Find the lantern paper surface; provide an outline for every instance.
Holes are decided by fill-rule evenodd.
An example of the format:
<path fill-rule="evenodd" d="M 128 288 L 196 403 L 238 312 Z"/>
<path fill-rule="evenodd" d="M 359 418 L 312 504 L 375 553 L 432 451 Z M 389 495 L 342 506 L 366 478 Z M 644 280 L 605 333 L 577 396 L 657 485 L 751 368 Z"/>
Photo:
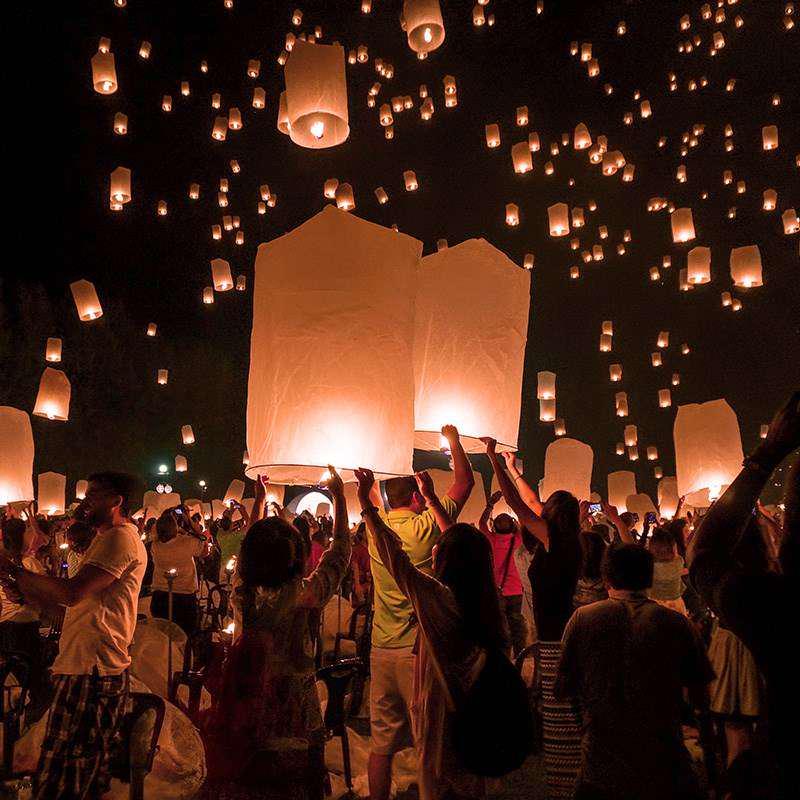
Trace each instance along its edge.
<path fill-rule="evenodd" d="M 486 498 L 483 478 L 481 474 L 473 471 L 475 484 L 470 495 L 458 516 L 457 521 L 477 525 L 486 506 Z M 440 469 L 427 469 L 432 478 L 436 495 L 440 500 L 452 486 L 454 475 L 453 471 Z"/>
<path fill-rule="evenodd" d="M 622 513 L 627 510 L 627 497 L 637 494 L 636 485 L 636 477 L 634 473 L 630 471 L 623 470 L 609 473 L 607 478 L 608 492 L 608 500 L 609 504 L 617 508 L 618 512 Z"/>
<path fill-rule="evenodd" d="M 329 463 L 353 480 L 351 470 L 362 465 L 383 476 L 412 473 L 414 384 L 412 354 L 415 282 L 421 242 L 328 206 L 321 212 L 287 234 L 259 247 L 256 264 L 247 414 L 247 444 L 251 460 L 246 475 L 268 474 L 273 482 L 288 484 L 316 484 Z M 302 374 L 304 392 L 287 391 L 294 376 Z M 307 310 L 297 315 L 298 302 Z"/>
<path fill-rule="evenodd" d="M 32 478 L 32 470 L 35 450 L 30 418 L 27 412 L 8 406 L 0 406 L 0 483 L 0 505 L 21 501 L 31 501 L 34 497 Z"/>
<path fill-rule="evenodd" d="M 644 526 L 645 518 L 648 513 L 652 513 L 657 515 L 657 510 L 650 497 L 644 493 L 630 494 L 626 499 L 626 507 L 627 511 L 638 515 L 638 520 L 634 523 L 634 527 L 637 531 L 641 532 Z"/>
<path fill-rule="evenodd" d="M 65 505 L 66 476 L 55 472 L 47 472 L 38 474 L 37 502 L 39 510 L 52 516 L 65 513 Z"/>
<path fill-rule="evenodd" d="M 180 494 L 174 492 L 168 493 L 161 493 L 150 490 L 144 493 L 143 502 L 143 508 L 152 510 L 157 515 L 166 510 L 180 505 L 181 501 Z"/>
<path fill-rule="evenodd" d="M 704 403 L 679 406 L 673 428 L 677 484 L 678 494 L 687 496 L 687 502 L 693 504 L 690 496 L 703 490 L 711 490 L 711 495 L 716 496 L 729 485 L 741 470 L 743 455 L 739 425 L 735 412 L 723 398 Z"/>
<path fill-rule="evenodd" d="M 445 39 L 445 31 L 439 4 L 439 0 L 404 0 L 403 7 L 403 15 L 405 22 L 408 44 L 413 51 L 420 53 L 428 53 L 438 48 Z"/>
<path fill-rule="evenodd" d="M 81 479 L 76 481 L 75 488 L 75 497 L 77 500 L 81 500 L 85 498 L 86 492 L 88 488 L 88 481 L 85 479 Z"/>
<path fill-rule="evenodd" d="M 730 273 L 735 285 L 743 288 L 757 287 L 762 285 L 762 265 L 760 249 L 757 245 L 732 248 L 730 255 Z"/>
<path fill-rule="evenodd" d="M 673 476 L 663 477 L 659 482 L 657 492 L 659 512 L 662 517 L 669 518 L 674 517 L 678 505 L 679 499 L 677 488 L 677 478 Z"/>
<path fill-rule="evenodd" d="M 91 282 L 82 279 L 70 284 L 70 288 L 75 302 L 79 317 L 83 321 L 90 321 L 102 316 L 103 311 L 94 286 Z"/>
<path fill-rule="evenodd" d="M 68 420 L 71 391 L 71 385 L 65 373 L 59 370 L 47 367 L 42 374 L 33 412 L 35 416 L 45 417 L 52 420 L 63 421 Z"/>
<path fill-rule="evenodd" d="M 59 338 L 48 338 L 46 345 L 46 360 L 50 362 L 60 362 L 62 354 L 62 340 Z"/>
<path fill-rule="evenodd" d="M 466 452 L 485 452 L 485 447 L 477 437 L 491 436 L 497 439 L 500 451 L 516 449 L 520 414 L 522 375 L 528 325 L 530 273 L 511 262 L 504 254 L 482 239 L 471 239 L 422 259 L 417 285 L 414 345 L 415 410 L 415 447 L 426 450 L 438 450 L 441 426 L 452 423 L 459 429 Z"/>
<path fill-rule="evenodd" d="M 224 497 L 223 501 L 225 505 L 229 505 L 231 500 L 241 502 L 244 492 L 245 487 L 243 481 L 239 479 L 233 479 L 230 483 Z"/>
<path fill-rule="evenodd" d="M 587 500 L 592 492 L 590 488 L 593 464 L 593 451 L 589 445 L 571 438 L 561 438 L 548 445 L 545 454 L 545 473 L 542 482 L 540 499 L 544 503 L 554 491 L 561 490 L 568 491 L 579 500 Z"/>
<path fill-rule="evenodd" d="M 687 279 L 690 284 L 704 284 L 710 282 L 711 278 L 711 248 L 698 246 L 689 251 L 687 255 Z"/>

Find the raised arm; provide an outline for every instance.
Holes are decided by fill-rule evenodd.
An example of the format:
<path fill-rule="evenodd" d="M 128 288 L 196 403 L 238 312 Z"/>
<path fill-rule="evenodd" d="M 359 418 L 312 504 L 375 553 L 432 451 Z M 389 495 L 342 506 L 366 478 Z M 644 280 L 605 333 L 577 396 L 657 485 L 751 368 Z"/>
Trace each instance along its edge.
<path fill-rule="evenodd" d="M 453 522 L 441 503 L 435 492 L 433 481 L 428 472 L 424 471 L 415 474 L 415 476 L 420 493 L 425 501 L 428 508 L 433 512 L 436 523 L 442 533 L 452 526 Z"/>
<path fill-rule="evenodd" d="M 621 518 L 616 507 L 611 505 L 607 502 L 602 502 L 601 507 L 603 512 L 606 517 L 616 528 L 622 541 L 627 544 L 636 543 L 636 540 L 632 534 L 629 526 Z"/>
<path fill-rule="evenodd" d="M 536 516 L 541 516 L 542 510 L 542 505 L 537 491 L 526 482 L 516 465 L 516 458 L 514 453 L 507 451 L 502 454 L 506 464 L 506 468 L 517 489 L 521 498 Z"/>
<path fill-rule="evenodd" d="M 496 491 L 489 497 L 485 508 L 481 515 L 478 525 L 479 530 L 486 535 L 492 535 L 488 523 L 495 505 L 502 498 L 502 492 Z"/>
<path fill-rule="evenodd" d="M 474 486 L 474 477 L 469 460 L 460 441 L 458 430 L 452 425 L 445 425 L 442 429 L 442 435 L 447 439 L 452 458 L 454 475 L 453 484 L 446 494 L 456 503 L 459 512 L 464 506 Z"/>
<path fill-rule="evenodd" d="M 253 506 L 252 513 L 250 518 L 251 524 L 261 520 L 266 516 L 266 483 L 268 478 L 259 474 L 256 478 L 255 485 L 255 500 Z"/>

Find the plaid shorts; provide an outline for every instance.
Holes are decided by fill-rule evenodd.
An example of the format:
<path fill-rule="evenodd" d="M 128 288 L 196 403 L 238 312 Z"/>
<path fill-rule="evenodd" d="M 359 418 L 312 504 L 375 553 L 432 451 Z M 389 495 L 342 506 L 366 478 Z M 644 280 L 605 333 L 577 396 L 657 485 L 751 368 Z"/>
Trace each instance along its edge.
<path fill-rule="evenodd" d="M 48 721 L 34 783 L 36 800 L 87 800 L 101 796 L 109 788 L 111 760 L 122 720 L 129 708 L 129 677 L 127 671 L 117 675 L 110 676 L 88 675 L 54 675 L 55 694 Z"/>

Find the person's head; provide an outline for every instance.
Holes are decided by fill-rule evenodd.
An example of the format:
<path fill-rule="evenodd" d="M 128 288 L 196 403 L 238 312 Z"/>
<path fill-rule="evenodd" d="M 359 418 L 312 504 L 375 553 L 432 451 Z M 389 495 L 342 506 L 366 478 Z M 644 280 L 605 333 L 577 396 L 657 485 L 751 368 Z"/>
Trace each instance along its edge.
<path fill-rule="evenodd" d="M 270 589 L 276 589 L 303 575 L 304 561 L 303 544 L 298 530 L 292 525 L 277 517 L 269 517 L 253 524 L 243 539 L 237 564 L 237 570 L 245 588 L 263 587 Z"/>
<path fill-rule="evenodd" d="M 580 516 L 578 500 L 569 491 L 559 490 L 552 493 L 542 507 L 542 517 L 547 524 L 549 536 L 577 536 L 580 530 Z"/>
<path fill-rule="evenodd" d="M 672 561 L 678 555 L 677 550 L 677 545 L 673 533 L 668 529 L 664 527 L 657 527 L 653 531 L 649 540 L 648 547 L 655 562 L 665 562 Z"/>
<path fill-rule="evenodd" d="M 626 511 L 620 514 L 620 518 L 625 525 L 630 529 L 634 528 L 638 522 L 638 515 L 632 512 Z"/>
<path fill-rule="evenodd" d="M 163 543 L 171 541 L 178 533 L 178 525 L 174 513 L 170 510 L 165 510 L 159 517 L 156 524 L 156 532 L 159 541 Z"/>
<path fill-rule="evenodd" d="M 674 537 L 678 554 L 686 561 L 686 544 L 687 520 L 683 518 L 674 518 L 666 523 L 663 527 L 670 531 Z"/>
<path fill-rule="evenodd" d="M 595 581 L 601 577 L 601 565 L 607 545 L 604 535 L 604 525 L 594 525 L 590 530 L 581 532 L 579 539 L 582 553 L 581 577 Z"/>
<path fill-rule="evenodd" d="M 425 508 L 425 502 L 418 490 L 417 482 L 413 476 L 405 476 L 390 479 L 386 481 L 385 488 L 388 504 L 391 509 L 407 508 L 417 513 L 421 513 Z"/>
<path fill-rule="evenodd" d="M 4 549 L 13 556 L 18 558 L 21 557 L 24 545 L 26 525 L 23 520 L 16 518 L 8 518 L 4 520 L 2 527 L 2 542 Z"/>
<path fill-rule="evenodd" d="M 73 549 L 79 552 L 85 552 L 88 548 L 96 534 L 96 529 L 84 522 L 78 521 L 74 521 L 67 530 L 66 537 L 68 542 Z"/>
<path fill-rule="evenodd" d="M 607 548 L 602 564 L 602 572 L 604 580 L 608 588 L 629 591 L 644 591 L 652 587 L 653 577 L 653 558 L 650 552 L 645 548 L 635 544 L 626 544 L 618 543 Z"/>
<path fill-rule="evenodd" d="M 139 482 L 130 474 L 108 471 L 91 474 L 88 479 L 88 486 L 85 497 L 79 505 L 76 514 L 78 519 L 96 527 L 109 526 L 120 523 L 128 517 L 132 497 L 139 491 Z"/>
<path fill-rule="evenodd" d="M 512 516 L 507 513 L 500 513 L 493 518 L 493 532 L 500 535 L 508 535 L 516 532 L 517 528 L 517 522 Z"/>
<path fill-rule="evenodd" d="M 443 533 L 434 550 L 433 574 L 452 591 L 464 622 L 465 633 L 469 639 L 482 646 L 503 648 L 507 645 L 508 635 L 505 620 L 500 609 L 499 595 L 495 581 L 491 545 L 485 536 L 474 527 L 465 523 L 457 523 Z"/>

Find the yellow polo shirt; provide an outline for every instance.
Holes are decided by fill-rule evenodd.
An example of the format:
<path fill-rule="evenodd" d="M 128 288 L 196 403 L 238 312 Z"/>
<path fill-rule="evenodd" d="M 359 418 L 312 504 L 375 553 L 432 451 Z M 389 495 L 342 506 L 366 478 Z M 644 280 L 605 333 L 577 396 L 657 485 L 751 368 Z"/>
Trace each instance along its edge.
<path fill-rule="evenodd" d="M 377 647 L 392 648 L 413 646 L 416 636 L 416 625 L 411 623 L 412 605 L 398 587 L 393 578 L 381 561 L 377 551 L 373 537 L 368 535 L 368 545 L 374 589 L 374 612 L 372 634 L 372 644 Z M 398 535 L 402 541 L 404 550 L 409 556 L 413 564 L 426 573 L 430 573 L 432 562 L 432 550 L 441 535 L 432 510 L 427 510 L 421 514 L 406 510 L 392 510 L 387 513 L 381 512 L 382 518 Z M 441 498 L 442 507 L 454 521 L 458 513 L 456 503 L 446 495 Z"/>

